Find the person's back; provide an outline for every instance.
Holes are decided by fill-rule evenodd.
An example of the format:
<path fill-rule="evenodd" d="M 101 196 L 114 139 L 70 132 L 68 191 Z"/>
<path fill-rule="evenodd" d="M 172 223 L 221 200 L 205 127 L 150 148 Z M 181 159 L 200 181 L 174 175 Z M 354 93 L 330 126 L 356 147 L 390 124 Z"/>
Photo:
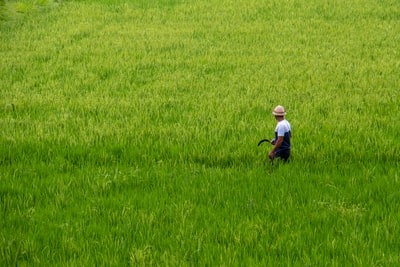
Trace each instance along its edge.
<path fill-rule="evenodd" d="M 279 136 L 283 136 L 283 141 L 279 148 L 277 149 L 275 153 L 275 157 L 280 157 L 286 160 L 289 158 L 290 154 L 291 142 L 290 143 L 291 135 L 291 130 L 290 123 L 285 119 L 283 120 L 278 122 L 277 126 L 275 130 L 275 140 L 278 140 Z"/>
<path fill-rule="evenodd" d="M 292 134 L 291 129 L 291 124 L 283 117 L 286 115 L 286 111 L 282 106 L 278 105 L 272 112 L 278 122 L 275 131 L 275 138 L 271 143 L 275 146 L 269 154 L 269 159 L 277 158 L 281 158 L 286 161 L 287 161 L 290 156 L 291 142 L 291 138 Z"/>

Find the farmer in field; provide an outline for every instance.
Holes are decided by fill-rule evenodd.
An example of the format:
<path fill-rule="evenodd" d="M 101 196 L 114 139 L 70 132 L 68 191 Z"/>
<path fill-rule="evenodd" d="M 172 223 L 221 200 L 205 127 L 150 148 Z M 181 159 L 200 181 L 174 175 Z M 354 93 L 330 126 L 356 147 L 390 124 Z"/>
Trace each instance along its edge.
<path fill-rule="evenodd" d="M 286 114 L 285 108 L 279 105 L 275 107 L 272 113 L 275 117 L 278 122 L 275 131 L 275 138 L 270 142 L 274 146 L 269 154 L 269 158 L 272 160 L 275 158 L 280 158 L 287 162 L 290 156 L 291 140 L 291 136 L 292 136 L 290 123 L 284 118 Z"/>

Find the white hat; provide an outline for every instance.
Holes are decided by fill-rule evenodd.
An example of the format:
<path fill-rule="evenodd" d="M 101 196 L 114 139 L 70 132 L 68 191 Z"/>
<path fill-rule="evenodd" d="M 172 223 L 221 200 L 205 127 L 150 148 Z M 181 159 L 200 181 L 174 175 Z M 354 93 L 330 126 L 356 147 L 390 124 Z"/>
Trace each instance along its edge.
<path fill-rule="evenodd" d="M 272 113 L 273 115 L 278 116 L 282 116 L 286 115 L 286 111 L 283 106 L 279 105 L 277 106 L 276 106 Z"/>

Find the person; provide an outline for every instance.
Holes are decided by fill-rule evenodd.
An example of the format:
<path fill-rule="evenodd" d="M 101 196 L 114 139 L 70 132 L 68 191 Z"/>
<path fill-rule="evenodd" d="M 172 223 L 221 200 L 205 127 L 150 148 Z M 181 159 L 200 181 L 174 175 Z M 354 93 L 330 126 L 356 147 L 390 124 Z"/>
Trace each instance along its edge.
<path fill-rule="evenodd" d="M 285 119 L 286 111 L 283 106 L 279 105 L 275 107 L 272 113 L 275 117 L 278 122 L 275 131 L 275 138 L 270 143 L 275 146 L 273 148 L 268 155 L 271 160 L 275 158 L 280 158 L 286 161 L 289 159 L 290 155 L 291 143 L 291 139 L 292 135 L 290 123 Z"/>

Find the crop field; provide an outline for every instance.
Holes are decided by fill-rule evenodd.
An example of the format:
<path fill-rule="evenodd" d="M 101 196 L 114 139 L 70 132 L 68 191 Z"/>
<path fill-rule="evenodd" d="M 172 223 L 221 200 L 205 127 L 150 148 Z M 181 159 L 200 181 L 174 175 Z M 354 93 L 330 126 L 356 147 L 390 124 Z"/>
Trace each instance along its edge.
<path fill-rule="evenodd" d="M 0 266 L 400 266 L 400 2 L 396 0 L 122 0 L 42 1 L 0 1 Z M 286 164 L 268 162 L 269 144 L 257 145 L 260 139 L 273 137 L 276 121 L 271 110 L 279 104 L 284 106 L 293 132 L 291 161 Z"/>

